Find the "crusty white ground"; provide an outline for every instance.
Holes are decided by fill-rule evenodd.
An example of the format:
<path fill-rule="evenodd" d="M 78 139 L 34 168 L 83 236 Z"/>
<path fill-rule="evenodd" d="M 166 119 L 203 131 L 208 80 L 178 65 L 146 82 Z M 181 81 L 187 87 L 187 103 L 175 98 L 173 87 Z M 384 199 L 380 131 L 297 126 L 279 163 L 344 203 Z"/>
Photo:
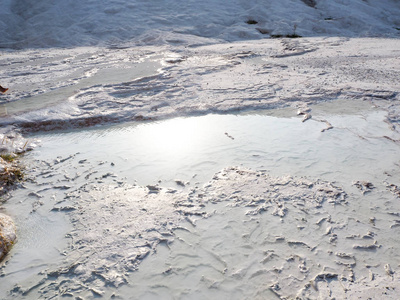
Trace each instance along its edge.
<path fill-rule="evenodd" d="M 256 299 L 274 296 L 283 299 L 353 298 L 368 295 L 376 299 L 384 296 L 395 300 L 399 288 L 397 247 L 398 233 L 398 197 L 391 186 L 368 189 L 357 184 L 348 193 L 340 185 L 317 179 L 271 176 L 267 172 L 235 167 L 227 168 L 216 174 L 208 184 L 194 187 L 187 192 L 164 188 L 158 185 L 141 186 L 124 183 L 112 173 L 102 173 L 99 167 L 110 162 L 101 162 L 97 166 L 89 161 L 79 161 L 78 157 L 59 158 L 48 165 L 48 171 L 37 174 L 38 192 L 29 194 L 33 198 L 41 199 L 48 189 L 59 191 L 51 202 L 32 204 L 32 213 L 40 212 L 45 208 L 60 214 L 68 213 L 73 228 L 66 236 L 69 246 L 61 251 L 65 257 L 60 264 L 43 270 L 34 279 L 18 283 L 7 295 L 16 299 L 34 297 L 47 299 L 59 294 L 88 298 L 133 295 L 133 299 L 140 299 L 149 294 L 172 297 L 222 296 L 237 299 Z M 74 177 L 70 170 L 76 170 Z M 391 169 L 392 175 L 399 175 Z"/>

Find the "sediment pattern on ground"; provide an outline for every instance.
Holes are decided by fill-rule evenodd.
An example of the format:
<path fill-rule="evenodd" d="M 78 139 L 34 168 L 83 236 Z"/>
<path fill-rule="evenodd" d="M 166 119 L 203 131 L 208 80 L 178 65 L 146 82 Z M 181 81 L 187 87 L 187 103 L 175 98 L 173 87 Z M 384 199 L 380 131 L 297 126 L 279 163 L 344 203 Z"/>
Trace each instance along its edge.
<path fill-rule="evenodd" d="M 44 300 L 58 295 L 81 297 L 118 296 L 118 289 L 132 283 L 129 278 L 140 268 L 140 264 L 148 257 L 156 257 L 159 250 L 166 247 L 170 253 L 168 261 L 160 260 L 158 264 L 162 270 L 158 287 L 171 278 L 186 276 L 198 267 L 206 269 L 204 277 L 195 279 L 207 286 L 206 291 L 229 291 L 229 285 L 244 285 L 240 297 L 257 298 L 273 293 L 282 299 L 330 297 L 342 298 L 372 294 L 377 297 L 385 294 L 394 297 L 398 290 L 398 263 L 395 249 L 387 246 L 387 240 L 397 236 L 399 210 L 395 193 L 392 202 L 384 207 L 370 207 L 366 215 L 357 214 L 357 203 L 372 193 L 386 193 L 393 188 L 389 184 L 386 190 L 349 193 L 333 183 L 308 178 L 274 177 L 265 172 L 233 167 L 217 173 L 209 183 L 203 186 L 194 186 L 187 192 L 155 185 L 143 186 L 125 182 L 109 170 L 112 162 L 89 162 L 78 154 L 49 162 L 38 161 L 37 173 L 32 174 L 36 181 L 26 185 L 32 207 L 32 214 L 45 210 L 68 215 L 74 228 L 66 237 L 70 245 L 63 250 L 64 262 L 57 269 L 46 269 L 39 273 L 35 283 L 20 283 L 8 294 L 15 299 L 35 296 Z M 179 259 L 185 252 L 190 258 L 190 262 Z M 44 172 L 39 166 L 44 164 L 49 170 Z M 195 280 L 192 292 L 197 292 Z M 358 184 L 355 191 L 362 187 Z"/>

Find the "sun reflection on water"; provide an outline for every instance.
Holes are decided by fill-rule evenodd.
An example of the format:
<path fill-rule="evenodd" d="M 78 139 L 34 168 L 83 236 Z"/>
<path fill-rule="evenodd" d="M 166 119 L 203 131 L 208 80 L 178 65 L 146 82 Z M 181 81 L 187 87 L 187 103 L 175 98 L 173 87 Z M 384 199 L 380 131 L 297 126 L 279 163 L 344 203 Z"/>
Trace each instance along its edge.
<path fill-rule="evenodd" d="M 211 130 L 210 126 L 200 120 L 189 122 L 184 118 L 180 118 L 161 122 L 156 126 L 145 126 L 141 131 L 141 138 L 143 139 L 143 143 L 147 145 L 149 151 L 157 150 L 157 152 L 162 152 L 164 156 L 177 156 L 177 157 L 185 155 L 195 151 L 197 145 L 201 144 L 205 140 L 198 138 L 205 135 L 207 131 Z"/>

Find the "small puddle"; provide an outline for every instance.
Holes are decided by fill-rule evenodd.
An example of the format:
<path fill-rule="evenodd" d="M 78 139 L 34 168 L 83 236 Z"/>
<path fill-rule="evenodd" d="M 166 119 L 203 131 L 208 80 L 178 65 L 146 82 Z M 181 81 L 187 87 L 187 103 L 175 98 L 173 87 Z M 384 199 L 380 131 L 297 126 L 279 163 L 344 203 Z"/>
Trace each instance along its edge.
<path fill-rule="evenodd" d="M 20 100 L 6 103 L 0 106 L 0 116 L 15 115 L 25 112 L 38 110 L 47 107 L 66 101 L 67 99 L 77 93 L 77 91 L 97 85 L 105 85 L 131 81 L 143 77 L 145 77 L 157 74 L 157 70 L 161 68 L 161 62 L 153 59 L 146 59 L 142 62 L 136 63 L 125 63 L 123 67 L 105 66 L 98 70 L 94 69 L 90 72 L 86 72 L 86 76 L 75 83 L 74 84 L 59 88 L 34 96 L 21 99 Z M 78 71 L 76 75 L 78 77 L 83 76 Z"/>

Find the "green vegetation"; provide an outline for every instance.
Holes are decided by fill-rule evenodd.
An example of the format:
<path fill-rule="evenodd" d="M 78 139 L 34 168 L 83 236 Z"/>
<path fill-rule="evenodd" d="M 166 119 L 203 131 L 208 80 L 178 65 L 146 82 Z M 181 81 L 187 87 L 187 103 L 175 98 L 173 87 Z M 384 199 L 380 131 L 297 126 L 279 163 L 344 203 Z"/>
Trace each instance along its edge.
<path fill-rule="evenodd" d="M 7 154 L 0 154 L 0 157 L 7 162 L 13 162 L 16 158 L 17 156 L 13 154 L 9 153 L 5 153 Z"/>
<path fill-rule="evenodd" d="M 13 153 L 5 153 L 1 154 L 0 153 L 1 163 L 2 166 L 0 172 L 0 195 L 6 194 L 9 189 L 17 183 L 24 179 L 24 173 L 22 167 L 16 159 L 18 156 Z"/>
<path fill-rule="evenodd" d="M 5 168 L 5 170 L 4 171 L 0 173 L 0 187 L 8 187 L 13 185 L 17 182 L 22 181 L 24 178 L 24 174 L 21 167 L 13 166 L 11 167 Z M 3 190 L 0 191 L 3 192 Z"/>

